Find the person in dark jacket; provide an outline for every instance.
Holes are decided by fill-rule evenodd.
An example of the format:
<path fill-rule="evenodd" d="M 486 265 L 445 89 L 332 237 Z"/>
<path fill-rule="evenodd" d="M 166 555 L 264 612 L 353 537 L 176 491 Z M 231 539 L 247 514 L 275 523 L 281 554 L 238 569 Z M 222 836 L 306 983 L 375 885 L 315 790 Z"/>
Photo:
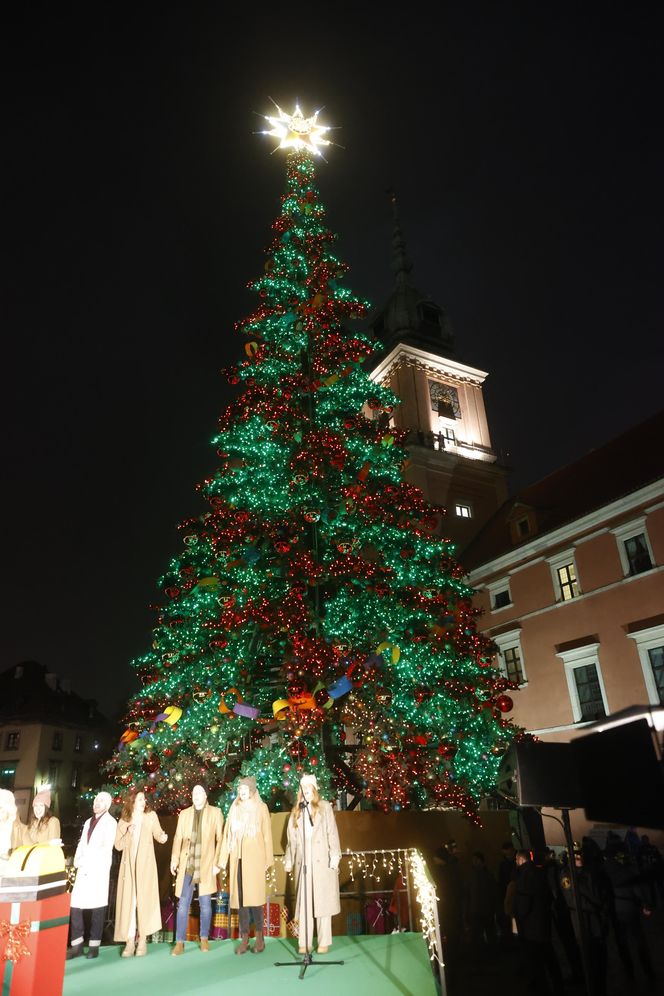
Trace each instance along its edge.
<path fill-rule="evenodd" d="M 511 916 L 506 913 L 505 906 L 506 893 L 516 871 L 516 850 L 510 841 L 505 841 L 501 847 L 502 856 L 497 869 L 497 887 L 496 891 L 497 911 L 496 919 L 501 943 L 505 945 L 512 945 L 513 939 Z"/>
<path fill-rule="evenodd" d="M 458 980 L 459 964 L 463 947 L 463 883 L 459 861 L 448 846 L 441 846 L 434 852 L 434 874 L 439 900 L 439 917 L 448 983 L 452 988 Z"/>
<path fill-rule="evenodd" d="M 569 907 L 563 893 L 560 880 L 561 868 L 554 851 L 550 848 L 546 848 L 544 856 L 544 867 L 552 894 L 552 927 L 565 954 L 569 967 L 570 973 L 569 982 L 573 984 L 582 984 L 584 980 L 582 959 L 578 942 L 575 934 Z"/>
<path fill-rule="evenodd" d="M 588 847 L 585 852 L 580 848 L 575 850 L 573 857 L 577 876 L 578 894 L 578 913 L 582 921 L 581 926 L 586 938 L 587 960 L 590 989 L 590 996 L 606 996 L 608 958 L 607 939 L 612 913 L 613 903 L 611 885 L 605 871 L 594 850 Z M 571 911 L 576 911 L 570 869 L 563 869 L 560 880 L 562 891 Z"/>
<path fill-rule="evenodd" d="M 468 937 L 471 954 L 480 959 L 494 954 L 496 945 L 495 911 L 496 905 L 496 881 L 486 865 L 483 853 L 476 850 L 471 857 L 471 866 L 466 877 L 464 892 L 464 912 L 468 930 Z"/>
<path fill-rule="evenodd" d="M 649 916 L 651 911 L 647 904 L 646 890 L 641 881 L 639 869 L 619 837 L 617 842 L 611 841 L 606 853 L 605 869 L 612 885 L 614 905 L 613 927 L 617 950 L 626 976 L 632 982 L 635 978 L 634 961 L 631 953 L 635 951 L 644 973 L 649 982 L 654 986 L 655 974 L 642 921 L 643 916 Z"/>
<path fill-rule="evenodd" d="M 553 947 L 551 935 L 551 919 L 552 897 L 544 867 L 533 862 L 530 852 L 522 850 L 517 852 L 514 885 L 513 912 L 516 921 L 522 958 L 521 967 L 527 993 L 564 993 L 564 985 L 561 970 Z"/>

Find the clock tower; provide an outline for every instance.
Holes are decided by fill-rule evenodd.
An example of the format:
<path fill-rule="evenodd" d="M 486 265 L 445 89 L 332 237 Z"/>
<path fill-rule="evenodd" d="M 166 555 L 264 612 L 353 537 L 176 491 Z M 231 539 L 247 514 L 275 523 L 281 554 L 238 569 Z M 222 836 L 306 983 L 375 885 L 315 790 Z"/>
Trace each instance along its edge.
<path fill-rule="evenodd" d="M 392 248 L 393 291 L 385 304 L 370 318 L 370 328 L 381 347 L 371 375 L 373 380 L 391 388 L 402 401 L 393 415 L 393 425 L 410 430 L 407 443 L 410 459 L 405 478 L 421 489 L 429 500 L 446 508 L 447 515 L 443 523 L 443 534 L 457 544 L 457 556 L 507 498 L 507 468 L 500 465 L 492 448 L 483 395 L 483 386 L 488 374 L 455 358 L 454 336 L 444 309 L 416 288 L 411 277 L 412 265 L 408 257 L 396 209 L 396 200 L 392 194 L 395 221 Z"/>

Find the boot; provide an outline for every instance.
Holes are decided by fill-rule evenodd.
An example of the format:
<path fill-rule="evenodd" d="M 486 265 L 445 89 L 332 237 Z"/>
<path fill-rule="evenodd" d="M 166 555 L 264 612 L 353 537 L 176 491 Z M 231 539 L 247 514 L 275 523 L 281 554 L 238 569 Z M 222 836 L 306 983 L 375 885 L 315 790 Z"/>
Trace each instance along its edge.
<path fill-rule="evenodd" d="M 95 945 L 89 947 L 86 957 L 88 959 L 96 959 L 99 955 L 99 945 Z"/>
<path fill-rule="evenodd" d="M 173 956 L 181 956 L 184 952 L 184 942 L 177 942 L 172 949 L 171 954 Z"/>
<path fill-rule="evenodd" d="M 121 957 L 125 958 L 132 957 L 135 953 L 135 937 L 131 937 L 127 939 L 124 950 L 122 952 Z"/>
<path fill-rule="evenodd" d="M 80 943 L 69 948 L 66 953 L 66 961 L 83 955 L 83 943 Z"/>
<path fill-rule="evenodd" d="M 138 937 L 137 940 L 137 944 L 136 948 L 135 953 L 137 957 L 145 956 L 147 952 L 147 939 L 144 937 Z"/>
<path fill-rule="evenodd" d="M 259 953 L 263 952 L 265 948 L 264 935 L 261 933 L 257 933 L 253 950 L 255 953 Z"/>
<path fill-rule="evenodd" d="M 249 939 L 248 935 L 243 935 L 241 938 L 241 943 L 235 950 L 235 954 L 243 955 L 249 948 Z"/>
<path fill-rule="evenodd" d="M 210 948 L 209 947 L 209 943 L 208 938 L 200 938 L 200 950 L 203 952 L 209 952 Z"/>

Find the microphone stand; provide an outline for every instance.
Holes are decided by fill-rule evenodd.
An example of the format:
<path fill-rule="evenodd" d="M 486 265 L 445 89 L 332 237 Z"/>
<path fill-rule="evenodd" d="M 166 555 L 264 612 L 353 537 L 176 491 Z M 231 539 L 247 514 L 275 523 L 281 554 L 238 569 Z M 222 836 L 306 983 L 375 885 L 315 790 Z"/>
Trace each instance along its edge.
<path fill-rule="evenodd" d="M 309 949 L 307 903 L 307 865 L 304 811 L 305 809 L 312 829 L 314 825 L 308 803 L 303 799 L 298 805 L 301 812 L 302 836 L 302 862 L 298 885 L 300 896 L 304 911 L 304 942 L 305 952 L 301 961 L 297 960 L 293 962 L 276 962 L 274 966 L 295 965 L 301 965 L 299 979 L 303 979 L 307 968 L 311 965 L 343 965 L 344 961 L 318 961 L 314 962 L 312 953 Z"/>

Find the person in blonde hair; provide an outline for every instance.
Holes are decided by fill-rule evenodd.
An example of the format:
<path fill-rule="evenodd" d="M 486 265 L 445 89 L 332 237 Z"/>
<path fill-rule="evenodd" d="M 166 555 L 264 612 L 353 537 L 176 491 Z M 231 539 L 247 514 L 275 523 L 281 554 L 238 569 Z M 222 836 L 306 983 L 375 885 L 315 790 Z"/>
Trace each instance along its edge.
<path fill-rule="evenodd" d="M 331 917 L 340 912 L 339 882 L 338 872 L 341 852 L 334 812 L 330 803 L 320 798 L 317 781 L 313 774 L 305 774 L 301 779 L 295 804 L 290 815 L 287 828 L 287 847 L 284 864 L 287 872 L 295 871 L 296 907 L 295 918 L 298 922 L 299 953 L 304 953 L 313 948 L 314 917 L 316 922 L 317 950 L 321 954 L 327 952 L 332 943 Z M 303 863 L 306 863 L 306 940 L 305 935 L 305 905 Z"/>
<path fill-rule="evenodd" d="M 32 815 L 23 833 L 23 843 L 27 845 L 51 842 L 55 844 L 61 844 L 59 819 L 51 813 L 51 794 L 49 788 L 41 788 L 36 794 L 32 803 Z"/>
<path fill-rule="evenodd" d="M 266 873 L 273 863 L 273 847 L 270 815 L 267 807 L 257 791 L 255 778 L 248 776 L 239 779 L 237 796 L 230 807 L 224 830 L 220 862 L 223 869 L 230 860 L 229 886 L 230 892 L 229 906 L 239 910 L 239 929 L 241 942 L 234 952 L 242 956 L 249 948 L 250 920 L 254 922 L 256 939 L 253 950 L 256 954 L 264 951 L 264 915 L 263 906 L 266 901 Z"/>
<path fill-rule="evenodd" d="M 10 790 L 0 789 L 0 872 L 3 870 L 12 851 L 22 845 L 25 828 L 18 816 L 14 795 Z"/>

